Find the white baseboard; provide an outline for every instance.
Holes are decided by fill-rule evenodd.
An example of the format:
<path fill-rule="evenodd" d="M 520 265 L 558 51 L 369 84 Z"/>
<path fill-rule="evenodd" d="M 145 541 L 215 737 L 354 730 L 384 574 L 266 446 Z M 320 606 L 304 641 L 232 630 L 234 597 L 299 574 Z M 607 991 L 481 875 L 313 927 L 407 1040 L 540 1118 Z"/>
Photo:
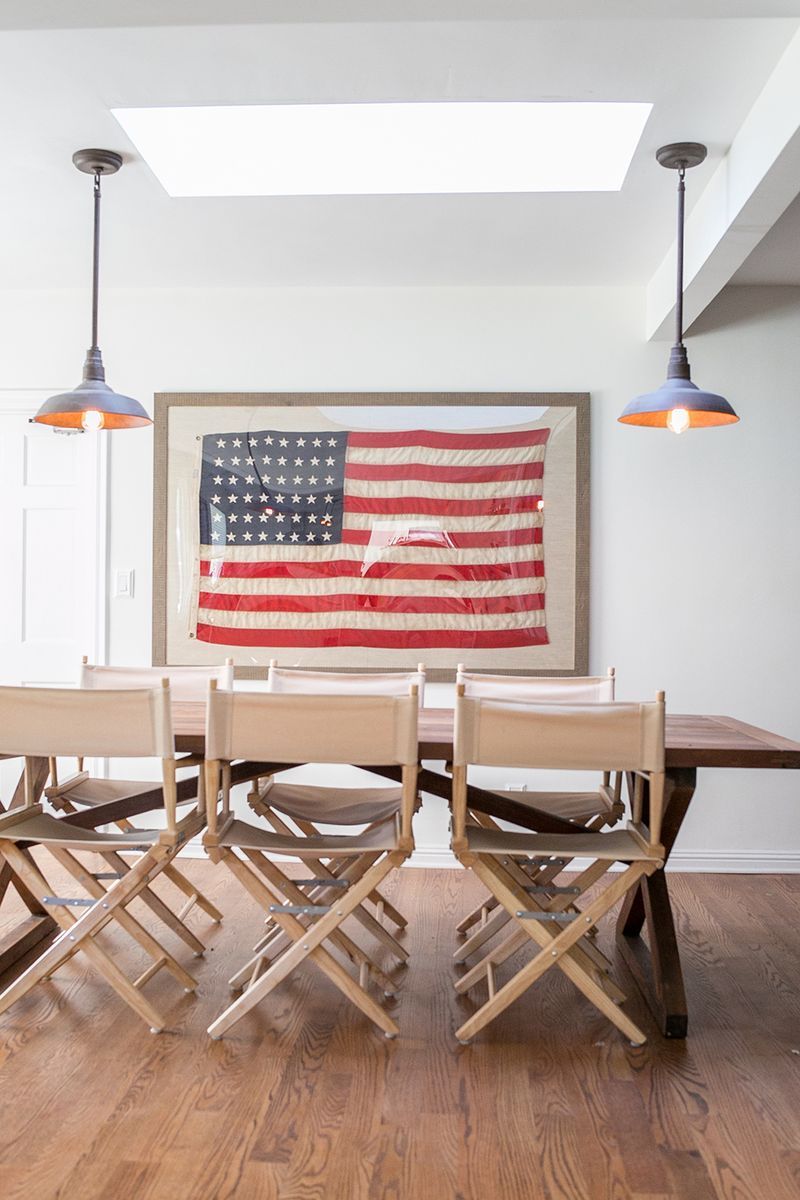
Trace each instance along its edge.
<path fill-rule="evenodd" d="M 456 858 L 447 847 L 422 847 L 415 850 L 409 860 L 404 865 L 416 868 L 455 869 L 462 869 Z M 182 857 L 192 859 L 203 859 L 207 857 L 202 845 L 199 841 L 191 841 L 181 852 Z M 283 861 L 288 861 L 287 857 L 275 855 L 276 860 Z"/>
<path fill-rule="evenodd" d="M 791 874 L 800 873 L 800 852 L 754 851 L 750 852 L 731 850 L 716 851 L 696 850 L 675 851 L 671 857 L 667 868 L 668 872 L 736 874 Z M 427 869 L 462 869 L 450 850 L 443 846 L 417 848 L 405 865 L 409 867 Z M 183 856 L 191 858 L 206 858 L 202 845 L 192 842 L 182 852 Z M 575 859 L 574 866 L 577 871 L 589 866 L 589 860 Z"/>
<path fill-rule="evenodd" d="M 666 870 L 687 873 L 702 872 L 706 873 L 789 874 L 800 873 L 800 852 L 722 850 L 718 851 L 694 850 L 686 850 L 673 852 Z"/>
<path fill-rule="evenodd" d="M 417 847 L 404 866 L 408 867 L 430 869 L 463 869 L 451 851 L 445 847 Z"/>

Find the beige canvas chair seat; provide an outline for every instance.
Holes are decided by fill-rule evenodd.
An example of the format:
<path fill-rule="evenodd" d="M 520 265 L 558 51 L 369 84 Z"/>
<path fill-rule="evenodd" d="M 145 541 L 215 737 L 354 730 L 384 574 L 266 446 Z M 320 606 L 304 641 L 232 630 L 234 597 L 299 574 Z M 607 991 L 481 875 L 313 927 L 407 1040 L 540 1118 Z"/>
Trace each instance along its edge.
<path fill-rule="evenodd" d="M 570 834 L 537 834 L 473 827 L 468 827 L 466 833 L 468 848 L 476 853 L 496 855 L 531 855 L 537 858 L 550 857 L 574 858 L 590 856 L 603 861 L 635 862 L 651 860 L 654 856 L 635 834 L 626 829 L 606 831 L 600 837 L 594 832 Z"/>
<path fill-rule="evenodd" d="M 2 837 L 17 844 L 35 843 L 59 845 L 70 849 L 95 850 L 103 849 L 124 850 L 140 850 L 157 843 L 161 833 L 157 830 L 134 830 L 129 833 L 105 833 L 95 830 L 78 828 L 70 825 L 68 821 L 34 809 L 29 816 L 24 816 L 12 825 L 1 830 Z"/>
<path fill-rule="evenodd" d="M 168 681 L 156 687 L 103 691 L 34 687 L 0 688 L 0 755 L 25 758 L 25 805 L 0 814 L 0 855 L 59 926 L 62 934 L 0 995 L 0 1014 L 79 953 L 85 955 L 99 973 L 155 1033 L 164 1029 L 165 1020 L 141 990 L 164 967 L 188 993 L 196 989 L 196 980 L 127 908 L 139 897 L 166 923 L 177 918 L 150 889 L 154 878 L 167 869 L 183 845 L 203 828 L 204 816 L 197 807 L 177 820 L 176 763 Z M 36 793 L 41 762 L 60 757 L 126 757 L 160 759 L 165 826 L 162 830 L 127 829 L 111 833 L 81 827 L 43 812 Z M 116 946 L 98 941 L 98 935 L 113 921 L 147 954 L 151 964 L 132 981 L 115 961 Z M 55 861 L 78 895 L 60 893 L 47 878 L 47 858 Z M 138 851 L 131 861 L 119 851 Z M 47 855 L 29 853 L 29 848 L 46 850 Z M 91 851 L 88 863 L 78 856 Z"/>
<path fill-rule="evenodd" d="M 362 833 L 354 832 L 350 835 L 334 834 L 321 834 L 304 837 L 302 848 L 304 856 L 318 854 L 324 857 L 360 854 L 375 851 L 390 851 L 397 848 L 398 832 L 396 819 L 392 816 Z M 219 845 L 223 847 L 238 847 L 271 853 L 296 856 L 298 852 L 298 837 L 294 835 L 282 835 L 246 822 L 233 820 L 219 836 Z"/>
<path fill-rule="evenodd" d="M 58 787 L 45 788 L 45 798 L 56 807 L 61 807 L 60 801 L 64 800 L 81 807 L 95 807 L 118 801 L 137 798 L 146 789 L 160 788 L 159 783 L 140 779 L 134 780 L 95 778 L 87 775 L 85 778 L 75 777 L 75 782 L 67 779 Z M 179 804 L 196 803 L 196 795 L 177 800 Z M 177 760 L 176 766 L 181 767 L 181 760 Z M 152 807 L 158 807 L 157 801 Z"/>
<path fill-rule="evenodd" d="M 270 807 L 291 818 L 323 824 L 342 825 L 359 825 L 382 821 L 399 811 L 403 790 L 399 787 L 367 788 L 346 788 L 284 783 L 279 780 L 272 780 L 258 790 L 260 799 Z"/>
<path fill-rule="evenodd" d="M 607 973 L 609 964 L 587 937 L 608 910 L 645 877 L 663 865 L 663 848 L 660 843 L 664 796 L 664 713 L 663 692 L 651 704 L 530 702 L 464 695 L 464 684 L 457 685 L 453 764 L 453 849 L 464 866 L 476 873 L 504 912 L 512 931 L 486 956 L 457 980 L 455 990 L 463 995 L 479 984 L 488 986 L 488 999 L 457 1029 L 458 1040 L 466 1042 L 498 1016 L 548 970 L 556 967 L 636 1045 L 645 1042 L 645 1034 L 619 1006 L 625 996 Z M 483 826 L 471 820 L 468 805 L 468 768 L 473 766 L 571 772 L 593 770 L 633 777 L 632 819 L 624 830 L 595 828 L 569 835 L 500 830 L 493 822 Z M 503 982 L 496 973 L 523 948 L 534 946 L 534 957 Z M 574 858 L 589 859 L 589 865 L 563 879 Z M 610 874 L 611 865 L 619 860 L 625 869 Z M 645 822 L 645 785 L 649 789 L 647 818 Z"/>
<path fill-rule="evenodd" d="M 605 791 L 568 792 L 501 790 L 492 788 L 492 793 L 528 808 L 542 810 L 566 820 L 583 824 L 595 818 L 600 817 L 610 824 L 616 819 L 613 798 Z"/>
<path fill-rule="evenodd" d="M 268 931 L 247 965 L 230 981 L 235 990 L 247 983 L 246 989 L 209 1027 L 209 1035 L 219 1038 L 304 962 L 314 963 L 389 1038 L 398 1032 L 397 1024 L 368 991 L 370 982 L 378 982 L 386 996 L 394 996 L 395 984 L 380 965 L 357 944 L 344 927 L 350 919 L 396 947 L 396 941 L 364 905 L 369 899 L 384 903 L 378 886 L 413 850 L 412 819 L 416 799 L 418 694 L 413 684 L 406 695 L 285 692 L 281 694 L 220 691 L 212 683 L 208 697 L 206 739 L 206 792 L 209 798 L 221 796 L 221 813 L 210 803 L 204 844 L 212 860 L 224 862 L 269 917 Z M 390 765 L 400 767 L 402 782 L 398 800 L 397 789 L 330 789 L 272 782 L 251 795 L 251 803 L 271 828 L 235 819 L 230 810 L 230 763 L 237 760 L 277 763 L 341 763 L 363 768 Z M 320 832 L 319 825 L 336 824 L 336 811 L 369 827 L 331 834 Z M 288 874 L 274 856 L 286 855 L 303 861 L 304 875 Z M 357 979 L 350 974 L 351 964 L 357 968 Z"/>

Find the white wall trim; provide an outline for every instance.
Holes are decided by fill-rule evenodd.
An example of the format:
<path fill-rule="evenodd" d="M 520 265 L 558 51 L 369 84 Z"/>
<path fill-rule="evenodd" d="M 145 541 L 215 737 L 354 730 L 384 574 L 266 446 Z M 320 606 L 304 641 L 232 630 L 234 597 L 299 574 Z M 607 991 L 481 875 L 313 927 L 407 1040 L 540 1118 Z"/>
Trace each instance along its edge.
<path fill-rule="evenodd" d="M 668 871 L 691 873 L 700 872 L 725 874 L 730 873 L 763 874 L 791 874 L 800 873 L 800 852 L 755 851 L 751 852 L 732 850 L 706 851 L 701 850 L 675 851 L 671 857 L 667 867 Z"/>
<path fill-rule="evenodd" d="M 800 874 L 800 852 L 788 853 L 764 851 L 754 852 L 689 850 L 673 854 L 666 869 L 670 873 L 752 874 Z M 447 848 L 417 848 L 404 866 L 425 869 L 463 869 Z M 191 843 L 181 852 L 185 858 L 202 859 L 206 857 L 204 849 L 199 843 Z M 574 865 L 577 871 L 589 865 L 589 860 L 576 859 Z"/>
<path fill-rule="evenodd" d="M 403 866 L 428 869 L 464 869 L 449 849 L 441 847 L 416 847 L 410 858 Z"/>

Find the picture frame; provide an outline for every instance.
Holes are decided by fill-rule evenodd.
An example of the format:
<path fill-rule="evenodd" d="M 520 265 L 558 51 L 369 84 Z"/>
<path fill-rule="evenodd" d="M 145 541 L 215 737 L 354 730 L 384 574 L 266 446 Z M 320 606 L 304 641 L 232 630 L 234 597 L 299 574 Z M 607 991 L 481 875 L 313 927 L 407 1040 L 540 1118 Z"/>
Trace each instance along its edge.
<path fill-rule="evenodd" d="M 474 670 L 550 676 L 588 673 L 589 560 L 589 395 L 585 393 L 358 393 L 159 393 L 155 398 L 153 599 L 153 664 L 163 666 L 214 663 L 232 656 L 238 677 L 263 678 L 271 658 L 285 666 L 350 671 L 409 669 L 424 661 L 430 680 L 453 680 L 457 663 Z"/>

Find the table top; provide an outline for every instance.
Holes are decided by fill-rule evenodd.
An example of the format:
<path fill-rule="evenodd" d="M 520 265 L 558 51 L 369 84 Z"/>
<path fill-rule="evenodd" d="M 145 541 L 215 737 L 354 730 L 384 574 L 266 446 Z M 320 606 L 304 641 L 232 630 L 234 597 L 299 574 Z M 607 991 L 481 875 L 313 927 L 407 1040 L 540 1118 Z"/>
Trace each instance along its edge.
<path fill-rule="evenodd" d="M 676 715 L 668 713 L 666 719 L 666 767 L 673 768 L 719 767 L 726 768 L 775 768 L 800 769 L 800 743 L 744 723 L 732 717 L 719 715 Z M 420 758 L 447 759 L 452 755 L 454 710 L 443 708 L 421 709 L 419 724 Z M 205 722 L 205 702 L 176 701 L 173 705 L 173 722 L 178 750 L 202 753 Z"/>

